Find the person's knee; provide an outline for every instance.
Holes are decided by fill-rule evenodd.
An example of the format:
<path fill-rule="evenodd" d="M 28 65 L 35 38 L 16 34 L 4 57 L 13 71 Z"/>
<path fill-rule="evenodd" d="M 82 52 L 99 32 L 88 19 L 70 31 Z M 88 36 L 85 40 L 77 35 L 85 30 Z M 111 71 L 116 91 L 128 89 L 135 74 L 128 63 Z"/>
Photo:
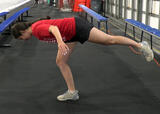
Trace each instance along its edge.
<path fill-rule="evenodd" d="M 56 60 L 56 64 L 59 68 L 62 67 L 63 67 L 67 64 L 64 60 L 57 58 Z"/>

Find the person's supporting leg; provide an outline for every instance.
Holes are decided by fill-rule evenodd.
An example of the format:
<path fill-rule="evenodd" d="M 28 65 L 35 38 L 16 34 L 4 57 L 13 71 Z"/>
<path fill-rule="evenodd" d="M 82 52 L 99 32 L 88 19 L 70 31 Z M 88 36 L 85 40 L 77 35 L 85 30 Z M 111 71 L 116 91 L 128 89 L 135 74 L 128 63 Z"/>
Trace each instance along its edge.
<path fill-rule="evenodd" d="M 60 70 L 65 80 L 68 87 L 68 90 L 72 91 L 76 91 L 75 90 L 74 82 L 71 70 L 68 64 L 67 63 L 70 56 L 76 44 L 75 42 L 71 43 L 66 43 L 69 48 L 70 49 L 66 55 L 62 55 L 62 53 L 58 51 L 57 58 L 56 59 L 56 63 Z"/>
<path fill-rule="evenodd" d="M 142 52 L 142 53 L 147 61 L 149 62 L 153 60 L 154 56 L 153 52 L 150 47 L 148 43 L 144 41 L 145 42 L 137 43 L 137 42 L 126 37 L 121 36 L 117 36 L 109 35 L 105 33 L 94 27 L 93 27 L 90 32 L 89 38 L 88 41 L 90 42 L 97 43 L 105 45 L 117 45 L 115 44 L 121 45 L 132 46 L 136 48 L 141 52 Z"/>
<path fill-rule="evenodd" d="M 94 27 L 94 28 L 91 29 L 90 34 L 88 41 L 95 43 L 97 43 L 107 45 L 117 45 L 115 44 L 122 45 L 133 46 L 137 48 L 140 48 L 141 46 L 141 44 L 136 42 L 135 41 L 125 37 L 121 36 L 117 36 L 109 35 L 98 29 Z"/>
<path fill-rule="evenodd" d="M 57 96 L 57 98 L 59 101 L 74 100 L 78 100 L 79 98 L 78 92 L 79 91 L 75 90 L 75 87 L 74 82 L 71 70 L 68 64 L 67 64 L 69 57 L 71 54 L 76 44 L 76 42 L 72 42 L 74 43 L 66 43 L 68 46 L 70 50 L 69 51 L 66 55 L 63 55 L 58 51 L 56 62 L 58 67 L 59 67 L 62 74 L 66 82 L 68 89 L 68 91 L 61 95 Z"/>

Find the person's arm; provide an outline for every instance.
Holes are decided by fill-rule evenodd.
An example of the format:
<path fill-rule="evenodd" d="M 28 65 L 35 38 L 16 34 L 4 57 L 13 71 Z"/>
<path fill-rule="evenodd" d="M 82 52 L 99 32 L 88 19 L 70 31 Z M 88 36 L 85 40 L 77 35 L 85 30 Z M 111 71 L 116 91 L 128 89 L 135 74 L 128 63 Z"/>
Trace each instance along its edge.
<path fill-rule="evenodd" d="M 59 30 L 57 26 L 55 26 L 51 25 L 49 28 L 49 32 L 53 34 L 55 37 L 57 41 L 59 50 L 61 51 L 63 55 L 66 55 L 68 50 L 69 50 L 68 46 L 63 42 L 62 37 Z"/>
<path fill-rule="evenodd" d="M 57 26 L 55 26 L 51 25 L 49 28 L 49 32 L 53 34 L 54 35 L 56 39 L 58 44 L 61 43 L 63 43 L 62 37 Z"/>

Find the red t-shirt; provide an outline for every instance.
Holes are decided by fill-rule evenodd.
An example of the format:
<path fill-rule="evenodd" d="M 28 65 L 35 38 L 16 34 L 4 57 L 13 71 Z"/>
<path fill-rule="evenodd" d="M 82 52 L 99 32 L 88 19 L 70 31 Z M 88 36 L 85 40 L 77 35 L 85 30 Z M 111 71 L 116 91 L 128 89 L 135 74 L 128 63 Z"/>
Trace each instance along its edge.
<path fill-rule="evenodd" d="M 71 18 L 58 19 L 42 20 L 38 21 L 33 24 L 32 24 L 31 28 L 32 30 L 32 34 L 40 40 L 50 42 L 55 42 L 53 43 L 57 42 L 55 36 L 51 33 L 49 32 L 49 28 L 51 25 L 56 26 L 58 27 L 62 37 L 63 41 L 67 41 L 74 37 L 76 33 L 75 22 L 75 18 L 73 17 Z"/>

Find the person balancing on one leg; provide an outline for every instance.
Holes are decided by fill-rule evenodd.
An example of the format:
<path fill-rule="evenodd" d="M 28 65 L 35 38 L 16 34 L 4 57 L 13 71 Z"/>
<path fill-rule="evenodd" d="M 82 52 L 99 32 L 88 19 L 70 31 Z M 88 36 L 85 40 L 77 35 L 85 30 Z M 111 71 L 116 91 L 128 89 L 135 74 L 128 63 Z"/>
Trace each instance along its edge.
<path fill-rule="evenodd" d="M 131 46 L 138 49 L 144 56 L 145 58 L 148 62 L 153 60 L 154 55 L 147 42 L 142 42 L 138 43 L 126 37 L 120 36 L 116 36 L 107 34 L 96 28 L 92 25 L 84 20 L 78 17 L 69 17 L 71 18 L 57 19 L 53 19 L 39 20 L 32 22 L 22 22 L 14 24 L 12 28 L 12 32 L 13 36 L 17 39 L 27 40 L 31 38 L 33 36 L 32 35 L 38 38 L 39 40 L 49 42 L 53 42 L 58 44 L 58 50 L 56 59 L 56 63 L 60 70 L 64 78 L 68 88 L 68 91 L 63 94 L 58 96 L 57 98 L 59 101 L 74 100 L 78 100 L 79 98 L 78 90 L 76 90 L 72 74 L 70 67 L 67 63 L 72 52 L 78 41 L 82 44 L 87 41 L 90 42 L 94 43 L 108 46 L 109 45 L 118 45 Z"/>

